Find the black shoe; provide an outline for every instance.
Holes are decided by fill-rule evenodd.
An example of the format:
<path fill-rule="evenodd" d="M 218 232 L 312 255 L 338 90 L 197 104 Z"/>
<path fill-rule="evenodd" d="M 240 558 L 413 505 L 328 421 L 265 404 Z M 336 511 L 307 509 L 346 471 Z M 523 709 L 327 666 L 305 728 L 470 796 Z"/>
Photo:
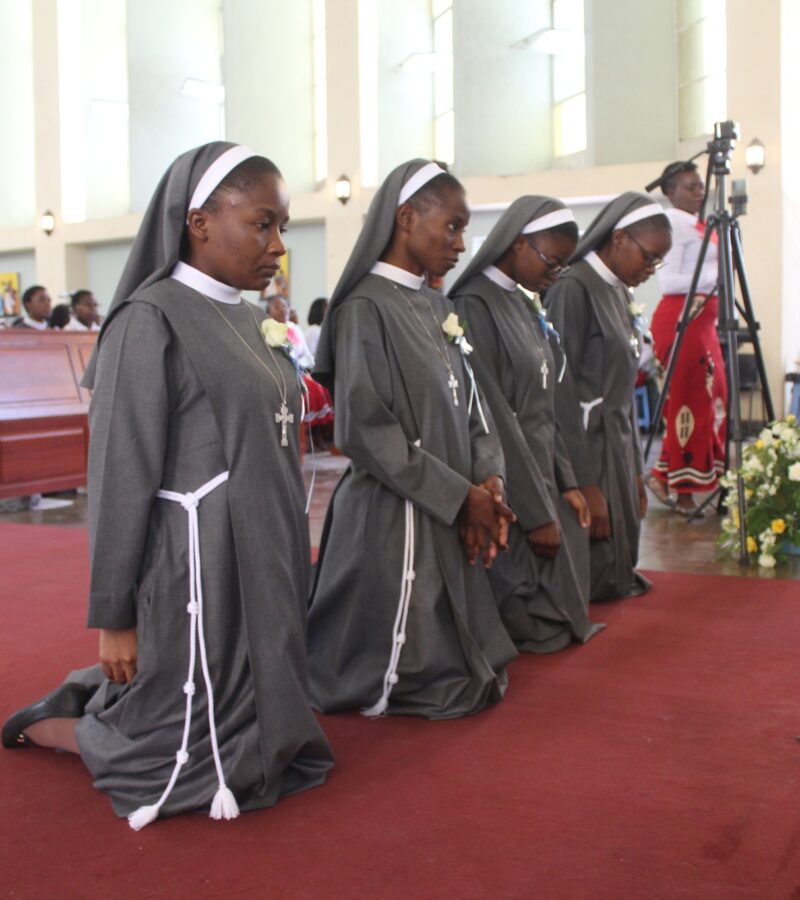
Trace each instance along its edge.
<path fill-rule="evenodd" d="M 24 733 L 25 729 L 38 722 L 47 718 L 78 718 L 82 716 L 86 705 L 91 695 L 91 691 L 82 685 L 71 683 L 66 683 L 41 699 L 15 713 L 7 720 L 2 729 L 2 747 L 10 749 L 17 748 L 34 744 Z"/>

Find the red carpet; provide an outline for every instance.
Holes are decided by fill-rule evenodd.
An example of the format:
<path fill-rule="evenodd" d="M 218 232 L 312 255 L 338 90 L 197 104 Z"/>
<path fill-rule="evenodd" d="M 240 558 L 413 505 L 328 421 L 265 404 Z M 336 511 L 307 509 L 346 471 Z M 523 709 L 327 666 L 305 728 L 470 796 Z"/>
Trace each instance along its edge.
<path fill-rule="evenodd" d="M 215 823 L 201 815 L 161 821 L 136 834 L 116 818 L 77 758 L 45 751 L 0 751 L 0 883 L 3 897 L 356 898 L 800 898 L 800 692 L 800 585 L 794 582 L 650 573 L 656 588 L 644 598 L 594 610 L 610 627 L 589 644 L 549 658 L 523 658 L 511 665 L 508 698 L 498 707 L 471 719 L 444 723 L 388 719 L 368 722 L 355 714 L 322 719 L 339 761 L 327 786 L 232 822 Z M 85 533 L 79 529 L 0 525 L 4 561 L 0 642 L 0 716 L 54 687 L 69 668 L 93 661 L 95 637 L 83 629 L 87 566 Z"/>

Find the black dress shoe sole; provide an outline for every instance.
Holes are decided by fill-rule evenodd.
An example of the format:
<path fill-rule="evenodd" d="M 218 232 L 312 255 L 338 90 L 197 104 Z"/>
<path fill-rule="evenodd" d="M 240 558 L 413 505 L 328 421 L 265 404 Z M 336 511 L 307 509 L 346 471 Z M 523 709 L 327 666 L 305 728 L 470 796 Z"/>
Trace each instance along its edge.
<path fill-rule="evenodd" d="M 67 683 L 34 703 L 18 711 L 7 720 L 2 729 L 2 746 L 7 749 L 14 749 L 33 745 L 32 741 L 25 736 L 24 731 L 33 724 L 48 718 L 81 718 L 92 691 L 82 685 Z"/>

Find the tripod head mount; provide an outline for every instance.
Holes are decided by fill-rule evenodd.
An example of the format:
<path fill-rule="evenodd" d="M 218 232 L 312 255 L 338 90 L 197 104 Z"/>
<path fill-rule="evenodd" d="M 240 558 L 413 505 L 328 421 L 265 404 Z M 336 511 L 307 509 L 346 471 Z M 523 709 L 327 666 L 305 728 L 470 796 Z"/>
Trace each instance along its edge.
<path fill-rule="evenodd" d="M 706 151 L 709 155 L 709 167 L 710 173 L 723 176 L 731 174 L 731 164 L 733 151 L 741 135 L 739 123 L 731 120 L 714 123 L 714 138 L 708 142 Z"/>

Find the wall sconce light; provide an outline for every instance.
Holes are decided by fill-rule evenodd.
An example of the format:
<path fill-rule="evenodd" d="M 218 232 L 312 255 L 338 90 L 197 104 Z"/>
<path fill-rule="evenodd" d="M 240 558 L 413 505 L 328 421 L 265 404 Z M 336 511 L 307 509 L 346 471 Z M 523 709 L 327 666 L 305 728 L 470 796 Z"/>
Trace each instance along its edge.
<path fill-rule="evenodd" d="M 40 228 L 48 237 L 52 234 L 55 228 L 55 216 L 50 210 L 46 210 L 42 215 L 40 219 Z"/>
<path fill-rule="evenodd" d="M 745 159 L 747 167 L 756 175 L 765 165 L 765 148 L 762 142 L 755 137 L 745 150 Z"/>
<path fill-rule="evenodd" d="M 339 177 L 335 183 L 335 197 L 344 205 L 348 202 L 351 196 L 351 183 L 349 178 L 344 174 L 339 176 Z"/>

